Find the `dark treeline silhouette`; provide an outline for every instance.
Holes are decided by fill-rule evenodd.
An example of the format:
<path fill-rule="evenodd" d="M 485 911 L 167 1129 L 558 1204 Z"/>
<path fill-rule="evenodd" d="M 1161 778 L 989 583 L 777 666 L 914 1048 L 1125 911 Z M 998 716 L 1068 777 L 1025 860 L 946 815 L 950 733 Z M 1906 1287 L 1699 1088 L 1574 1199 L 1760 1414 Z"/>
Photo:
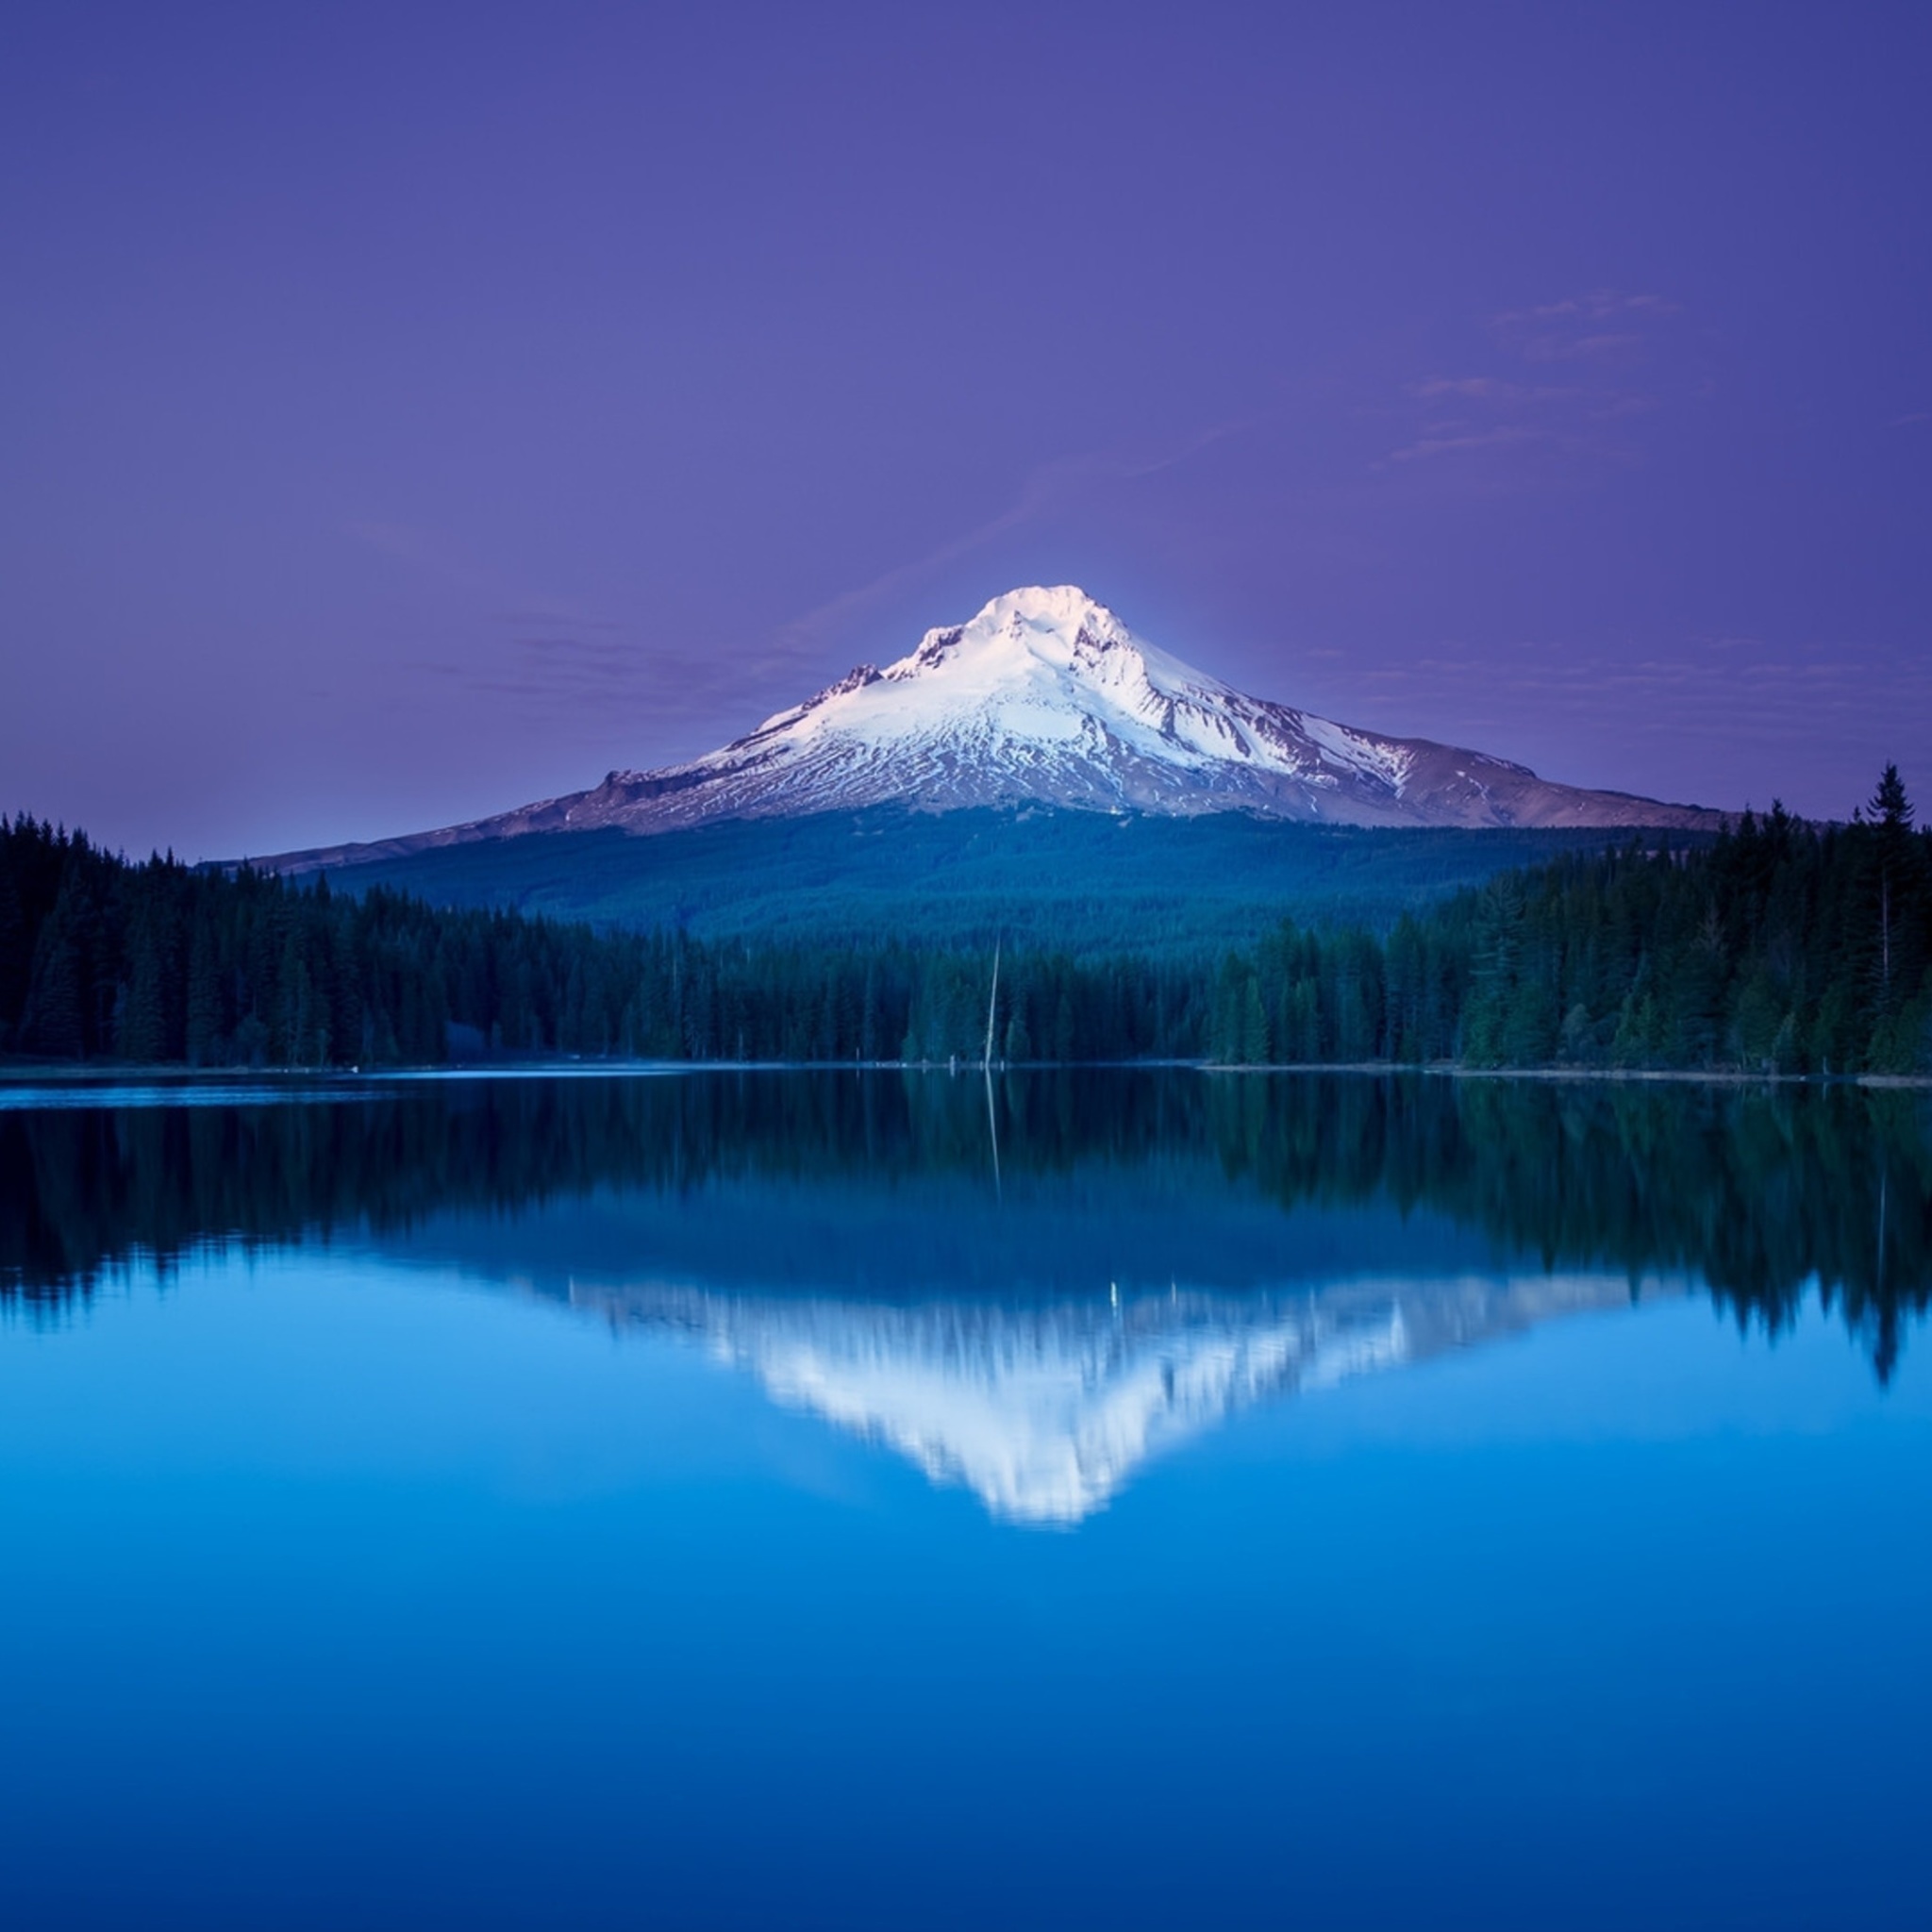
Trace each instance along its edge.
<path fill-rule="evenodd" d="M 1006 1196 L 1031 1183 L 1075 1201 L 1083 1170 L 1151 1175 L 1158 1162 L 1188 1162 L 1187 1193 L 1208 1218 L 1257 1193 L 1292 1210 L 1385 1203 L 1393 1212 L 1425 1208 L 1485 1235 L 1515 1263 L 1700 1280 L 1745 1325 L 1785 1328 L 1815 1285 L 1890 1374 L 1906 1324 L 1932 1304 L 1932 1106 L 1916 1091 L 1442 1081 L 1420 1076 L 1204 1077 L 1189 1074 L 1073 1072 L 950 1079 L 941 1074 L 708 1074 L 656 1079 L 513 1079 L 395 1087 L 386 1096 L 297 1105 L 60 1108 L 0 1112 L 0 1295 L 51 1313 L 135 1257 L 168 1266 L 212 1244 L 261 1246 L 403 1232 L 440 1213 L 506 1217 L 547 1202 L 625 1193 L 679 1197 L 718 1180 L 784 1183 L 813 1190 L 823 1216 L 869 1225 L 874 1205 L 913 1177 L 958 1176 L 969 1193 L 951 1209 L 971 1218 L 999 1211 L 991 1156 L 996 1131 Z M 629 1264 L 649 1274 L 655 1257 L 645 1248 Z M 503 1224 L 491 1248 L 516 1241 Z"/>
<path fill-rule="evenodd" d="M 1676 850 L 1640 842 L 1503 874 L 1422 916 L 1405 916 L 1383 941 L 1359 933 L 1280 932 L 1247 954 L 1224 958 L 1218 974 L 1208 1052 L 1226 1062 L 1457 1061 L 1475 1067 L 1577 1066 L 1795 1073 L 1924 1073 L 1932 1062 L 1932 840 L 1912 828 L 1912 808 L 1894 767 L 1888 767 L 1870 808 L 1844 826 L 1811 826 L 1775 807 L 1763 818 L 1748 813 L 1708 845 Z"/>
<path fill-rule="evenodd" d="M 794 946 L 701 941 L 678 933 L 609 933 L 499 911 L 438 909 L 384 889 L 358 896 L 332 893 L 325 877 L 307 891 L 244 869 L 231 875 L 193 870 L 167 858 L 136 865 L 25 816 L 0 827 L 0 1051 L 33 1059 L 292 1068 L 434 1064 L 460 1058 L 573 1056 L 716 1060 L 919 1060 L 983 1054 L 991 955 L 892 943 Z M 1080 961 L 1037 952 L 1010 958 L 1002 983 L 999 1057 L 1071 1061 L 1198 1055 L 1205 1031 L 1206 975 L 1181 963 Z"/>
<path fill-rule="evenodd" d="M 1904 787 L 1889 766 L 1869 808 L 1845 826 L 1812 826 L 1774 807 L 1699 846 L 1637 841 L 1502 874 L 1377 934 L 1282 924 L 1221 956 L 1135 953 L 1130 931 L 1112 959 L 1008 948 L 1000 979 L 991 1057 L 1009 1063 L 1181 1058 L 1243 1064 L 1457 1061 L 1486 1068 L 1557 1065 L 1803 1074 L 1921 1073 L 1932 1068 L 1932 836 L 1916 830 Z M 161 858 L 136 866 L 25 817 L 0 828 L 0 1051 L 36 1058 L 323 1068 L 548 1055 L 717 1060 L 976 1060 L 986 1054 L 992 949 L 978 943 L 701 941 L 678 932 L 609 933 L 498 911 L 437 909 L 385 889 L 353 897 L 251 873 L 208 874 Z"/>

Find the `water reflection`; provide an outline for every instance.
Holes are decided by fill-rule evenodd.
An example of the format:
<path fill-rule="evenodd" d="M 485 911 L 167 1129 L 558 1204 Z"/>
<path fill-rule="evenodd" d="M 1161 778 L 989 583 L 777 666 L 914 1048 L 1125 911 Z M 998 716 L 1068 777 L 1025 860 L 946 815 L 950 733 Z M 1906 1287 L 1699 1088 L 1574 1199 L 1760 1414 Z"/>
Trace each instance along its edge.
<path fill-rule="evenodd" d="M 771 1399 L 899 1452 L 936 1483 L 964 1485 L 999 1519 L 1026 1524 L 1073 1524 L 1103 1508 L 1143 1463 L 1256 1404 L 1324 1388 L 1526 1327 L 1557 1315 L 1628 1304 L 1624 1281 L 1561 1275 L 1524 1280 L 1489 1277 L 1351 1281 L 1291 1291 L 1258 1289 L 1243 1294 L 1121 1291 L 1018 1307 L 974 1297 L 935 1298 L 906 1306 L 824 1298 L 760 1296 L 572 1280 L 571 1301 L 613 1322 L 697 1340 L 720 1361 L 755 1375 Z"/>
<path fill-rule="evenodd" d="M 561 1298 L 616 1324 L 685 1334 L 756 1378 L 775 1400 L 884 1443 L 1015 1522 L 1074 1522 L 1102 1507 L 1145 1459 L 1249 1405 L 1641 1294 L 1701 1287 L 1745 1324 L 1778 1331 L 1810 1292 L 1836 1307 L 1886 1378 L 1932 1289 L 1932 1149 L 1924 1096 L 1907 1092 L 1111 1073 L 975 1079 L 846 1073 L 430 1084 L 300 1091 L 336 1105 L 138 1106 L 0 1109 L 0 1292 L 36 1320 L 57 1320 L 118 1269 L 218 1247 L 344 1241 Z"/>

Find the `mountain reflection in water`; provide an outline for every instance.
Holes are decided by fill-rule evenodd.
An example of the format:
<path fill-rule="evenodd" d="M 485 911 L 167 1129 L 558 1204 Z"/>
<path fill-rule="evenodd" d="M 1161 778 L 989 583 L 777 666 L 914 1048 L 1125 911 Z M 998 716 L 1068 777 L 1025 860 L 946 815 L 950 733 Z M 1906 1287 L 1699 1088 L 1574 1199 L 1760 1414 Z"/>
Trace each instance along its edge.
<path fill-rule="evenodd" d="M 220 1247 L 344 1242 L 561 1299 L 619 1325 L 684 1335 L 755 1377 L 775 1401 L 891 1446 L 936 1480 L 964 1485 L 1006 1521 L 1069 1524 L 1104 1507 L 1146 1458 L 1251 1405 L 1643 1295 L 1703 1289 L 1744 1324 L 1777 1332 L 1812 1292 L 1839 1309 L 1886 1377 L 1932 1286 L 1932 1159 L 1924 1096 L 1907 1092 L 1124 1072 L 975 1077 L 846 1072 L 432 1083 L 291 1091 L 335 1104 L 289 1107 L 251 1090 L 245 1104 L 0 1109 L 0 1291 L 33 1319 L 56 1320 L 119 1270 Z"/>
<path fill-rule="evenodd" d="M 804 1297 L 723 1295 L 691 1290 L 572 1282 L 572 1303 L 613 1321 L 695 1338 L 720 1361 L 753 1374 L 774 1401 L 893 1448 L 938 1483 L 964 1485 L 1000 1520 L 1042 1525 L 1074 1524 L 1105 1507 L 1144 1461 L 1258 1403 L 1325 1387 L 1578 1310 L 1628 1305 L 1627 1284 L 1602 1276 L 1517 1279 L 1362 1280 L 1291 1291 L 1121 1293 L 1020 1307 L 961 1296 L 899 1306 Z"/>

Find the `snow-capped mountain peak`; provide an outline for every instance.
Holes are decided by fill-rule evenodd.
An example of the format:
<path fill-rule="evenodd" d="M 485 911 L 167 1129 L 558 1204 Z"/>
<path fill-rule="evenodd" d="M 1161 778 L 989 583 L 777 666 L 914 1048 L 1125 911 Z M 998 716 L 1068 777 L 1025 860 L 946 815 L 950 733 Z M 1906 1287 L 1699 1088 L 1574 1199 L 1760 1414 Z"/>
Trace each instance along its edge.
<path fill-rule="evenodd" d="M 1143 644 L 1112 611 L 1075 586 L 1021 588 L 990 601 L 967 625 L 929 630 L 914 651 L 889 667 L 882 675 L 892 680 L 963 675 L 987 683 L 1036 677 L 1043 671 L 1103 685 L 1118 682 L 1123 675 L 1149 678 L 1162 671 L 1175 686 L 1192 682 L 1205 690 L 1224 688 Z"/>
<path fill-rule="evenodd" d="M 880 668 L 866 664 L 705 758 L 654 771 L 613 771 L 598 787 L 486 820 L 366 847 L 288 856 L 289 869 L 537 832 L 608 828 L 645 834 L 722 819 L 784 817 L 898 803 L 927 810 L 1026 805 L 1188 817 L 1230 811 L 1336 824 L 1712 827 L 1722 821 L 1716 811 L 1547 783 L 1521 764 L 1419 738 L 1390 738 L 1244 693 L 1139 638 L 1112 610 L 1074 585 L 1020 588 L 994 598 L 966 623 L 928 630 L 913 650 Z"/>
<path fill-rule="evenodd" d="M 615 772 L 598 791 L 568 804 L 571 825 L 620 823 L 640 831 L 717 817 L 785 815 L 899 801 L 932 809 L 1017 803 L 1191 816 L 1233 809 L 1338 824 L 1691 824 L 1712 814 L 1545 784 L 1520 764 L 1424 741 L 1385 738 L 1241 692 L 1138 637 L 1113 611 L 1075 585 L 1019 588 L 989 602 L 968 623 L 928 630 L 913 650 L 880 669 L 867 664 L 706 758 L 656 773 Z"/>
<path fill-rule="evenodd" d="M 1107 809 L 1133 808 L 1191 814 L 1245 807 L 1288 816 L 1373 822 L 1397 821 L 1417 749 L 1248 697 L 1138 638 L 1115 613 L 1076 586 L 1022 588 L 991 600 L 967 624 L 928 630 L 914 650 L 880 670 L 867 664 L 710 757 L 661 774 L 614 773 L 606 787 L 651 800 L 653 819 L 687 822 L 697 816 L 755 815 L 903 800 L 929 808 L 1028 802 Z"/>
<path fill-rule="evenodd" d="M 836 737 L 882 750 L 951 738 L 994 762 L 1016 750 L 1068 745 L 1110 730 L 1133 738 L 1170 729 L 1175 708 L 1212 705 L 1235 696 L 1224 686 L 1142 642 L 1108 609 L 1075 586 L 1016 590 L 990 602 L 968 624 L 928 630 L 914 650 L 881 670 L 864 664 L 802 704 L 774 716 L 732 748 L 764 746 L 780 758 L 804 742 Z"/>

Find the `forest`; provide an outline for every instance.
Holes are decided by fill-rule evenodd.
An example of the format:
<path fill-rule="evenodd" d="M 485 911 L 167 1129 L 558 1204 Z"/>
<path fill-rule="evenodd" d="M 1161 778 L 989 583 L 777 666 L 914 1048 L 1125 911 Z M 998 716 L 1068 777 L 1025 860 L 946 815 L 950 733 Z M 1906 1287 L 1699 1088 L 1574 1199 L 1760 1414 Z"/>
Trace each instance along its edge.
<path fill-rule="evenodd" d="M 384 885 L 351 893 L 250 870 L 195 869 L 166 857 L 135 863 L 25 815 L 0 824 L 0 1054 L 20 1060 L 322 1069 L 566 1057 L 724 1061 L 980 1061 L 1010 1064 L 1174 1059 L 1253 1065 L 1372 1063 L 1736 1071 L 1757 1074 L 1915 1074 L 1932 1070 L 1932 846 L 1892 766 L 1867 805 L 1841 825 L 1749 812 L 1707 843 L 1641 835 L 1617 847 L 1570 851 L 1454 891 L 1381 930 L 1257 908 L 1245 943 L 1200 946 L 1069 955 L 1030 938 L 997 946 L 993 943 L 923 940 L 699 938 L 674 927 L 630 932 L 479 908 L 440 908 Z"/>

